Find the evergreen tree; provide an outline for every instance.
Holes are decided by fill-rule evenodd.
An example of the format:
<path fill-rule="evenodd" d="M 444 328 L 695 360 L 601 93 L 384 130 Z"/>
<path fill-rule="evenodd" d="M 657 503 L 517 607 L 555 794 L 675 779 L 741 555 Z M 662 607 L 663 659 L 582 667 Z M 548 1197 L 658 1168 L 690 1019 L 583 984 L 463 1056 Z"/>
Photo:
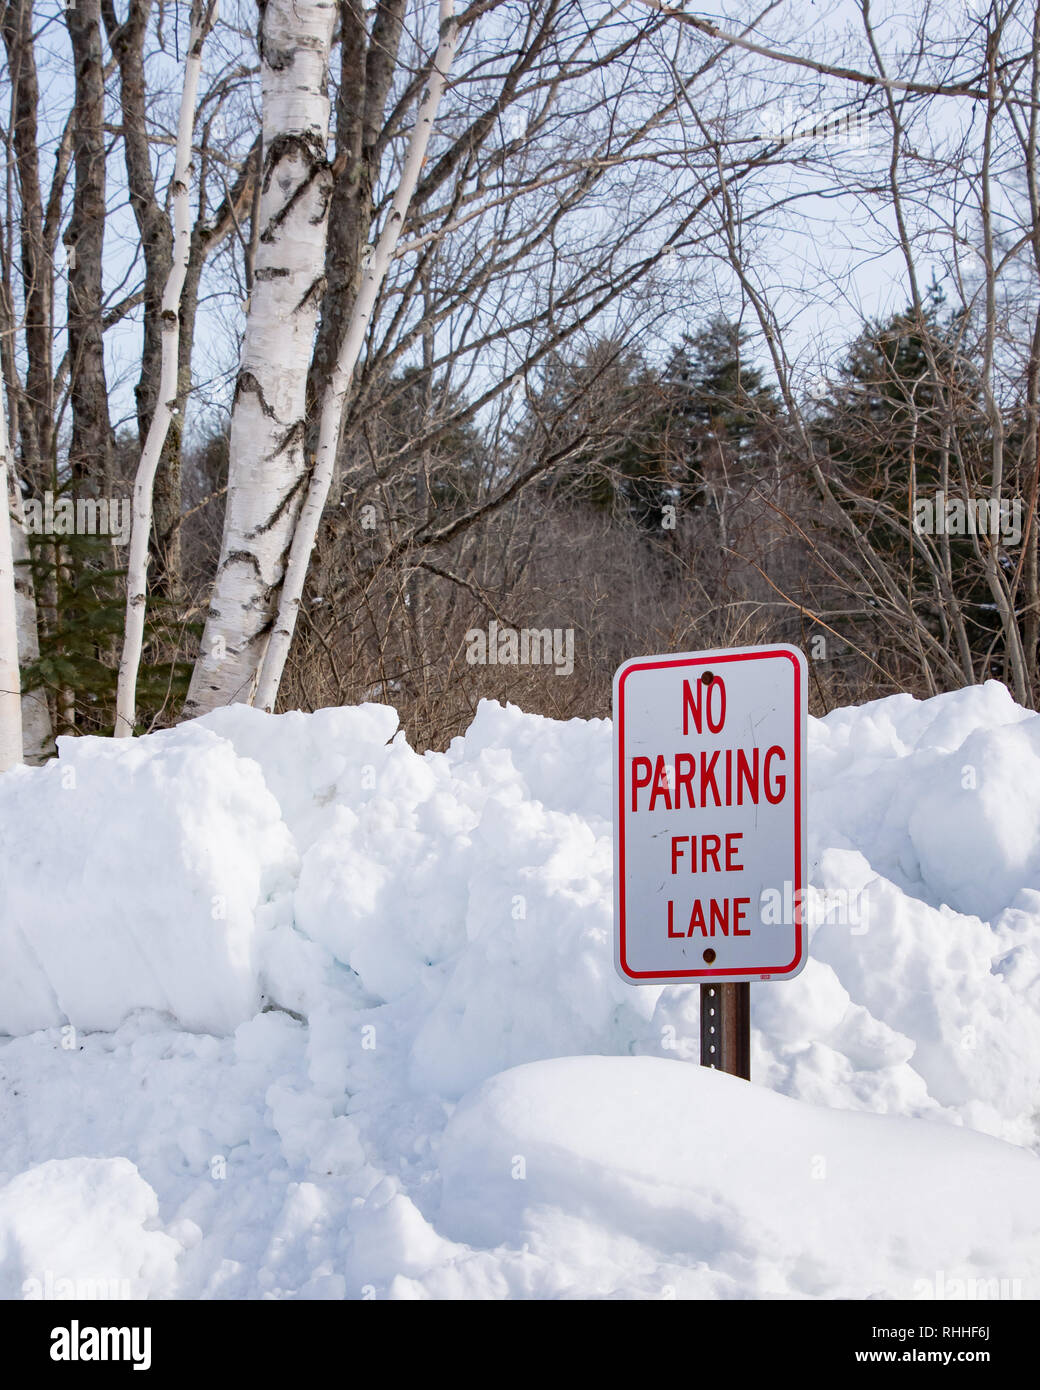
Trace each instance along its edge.
<path fill-rule="evenodd" d="M 560 443 L 584 435 L 588 439 L 558 477 L 547 479 L 545 488 L 555 488 L 566 502 L 629 517 L 642 527 L 655 532 L 660 526 L 663 506 L 675 500 L 663 445 L 666 413 L 662 383 L 638 351 L 622 350 L 612 340 L 597 340 L 576 362 L 554 354 L 544 369 L 541 387 L 534 395 L 513 441 L 514 450 L 530 449 L 547 428 Z"/>
<path fill-rule="evenodd" d="M 764 383 L 762 372 L 747 360 L 747 337 L 738 325 L 717 317 L 697 333 L 685 335 L 662 369 L 651 367 L 643 356 L 630 350 L 620 352 L 610 340 L 596 343 L 576 364 L 557 358 L 550 363 L 532 412 L 537 419 L 553 419 L 560 434 L 586 426 L 593 439 L 568 468 L 568 496 L 575 502 L 627 515 L 650 533 L 660 533 L 663 509 L 669 505 L 688 510 L 707 506 L 722 509 L 725 494 L 762 465 L 770 432 L 779 416 L 774 390 Z"/>
<path fill-rule="evenodd" d="M 957 316 L 945 314 L 942 292 L 933 285 L 922 319 L 910 308 L 887 319 L 868 321 L 853 341 L 814 417 L 814 432 L 832 466 L 849 485 L 865 496 L 878 499 L 908 498 L 912 481 L 918 494 L 933 492 L 941 485 L 944 434 L 956 423 L 956 437 L 951 441 L 972 456 L 960 460 L 971 470 L 977 458 L 979 421 L 983 418 L 978 390 L 956 350 Z M 911 479 L 911 459 L 916 477 Z"/>
<path fill-rule="evenodd" d="M 719 315 L 698 332 L 684 337 L 669 359 L 663 378 L 667 407 L 664 447 L 671 461 L 671 471 L 685 505 L 720 505 L 720 492 L 753 473 L 762 465 L 765 447 L 780 413 L 774 389 L 765 383 L 762 371 L 748 361 L 748 336 L 739 325 Z"/>
<path fill-rule="evenodd" d="M 944 513 L 946 499 L 984 496 L 989 436 L 982 394 L 958 338 L 963 327 L 959 314 L 947 312 L 940 288 L 932 286 L 923 316 L 909 308 L 882 320 L 869 320 L 852 341 L 826 393 L 813 414 L 812 434 L 843 506 L 854 511 L 875 549 L 887 556 L 903 574 L 918 609 L 934 615 L 934 630 L 939 636 L 944 628 L 940 597 L 928 566 L 920 562 L 908 533 L 915 520 L 915 504 L 925 500 Z M 987 583 L 971 536 L 951 534 L 948 538 L 951 586 L 965 616 L 973 651 L 991 652 L 998 628 Z"/>

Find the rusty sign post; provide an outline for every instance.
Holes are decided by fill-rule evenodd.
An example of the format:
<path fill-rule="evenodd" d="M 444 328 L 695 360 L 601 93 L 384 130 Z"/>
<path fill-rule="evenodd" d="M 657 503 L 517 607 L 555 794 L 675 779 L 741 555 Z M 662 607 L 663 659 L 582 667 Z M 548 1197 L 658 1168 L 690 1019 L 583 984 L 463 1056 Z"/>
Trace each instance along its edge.
<path fill-rule="evenodd" d="M 700 1064 L 750 1081 L 750 983 L 700 984 Z"/>
<path fill-rule="evenodd" d="M 750 982 L 791 979 L 806 962 L 806 935 L 801 912 L 806 877 L 805 820 L 807 689 L 805 657 L 796 648 L 780 645 L 645 657 L 624 662 L 614 678 L 615 963 L 621 977 L 631 984 L 700 983 L 702 1064 L 750 1079 Z"/>

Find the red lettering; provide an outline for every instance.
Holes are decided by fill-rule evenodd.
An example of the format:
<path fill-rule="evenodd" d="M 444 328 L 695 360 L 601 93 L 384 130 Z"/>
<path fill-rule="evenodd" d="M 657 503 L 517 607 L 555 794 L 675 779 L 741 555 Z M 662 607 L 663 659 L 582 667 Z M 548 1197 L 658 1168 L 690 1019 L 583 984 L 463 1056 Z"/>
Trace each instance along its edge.
<path fill-rule="evenodd" d="M 737 805 L 743 805 L 743 787 L 747 786 L 752 804 L 758 804 L 759 758 L 759 750 L 756 746 L 753 751 L 753 761 L 750 766 L 745 752 L 741 749 L 737 749 Z"/>
<path fill-rule="evenodd" d="M 685 785 L 687 797 L 687 805 L 692 808 L 696 806 L 692 785 L 692 781 L 695 771 L 695 758 L 689 754 L 682 753 L 675 756 L 675 808 L 679 809 L 681 805 L 681 791 Z"/>
<path fill-rule="evenodd" d="M 707 706 L 707 719 L 709 730 L 714 733 L 720 732 L 724 725 L 726 714 L 726 697 L 724 683 L 721 677 L 716 676 L 708 687 Z M 716 693 L 719 695 L 717 721 L 713 718 L 713 706 Z"/>
<path fill-rule="evenodd" d="M 679 939 L 683 939 L 683 933 L 673 931 L 673 903 L 670 899 L 667 904 L 667 934 L 669 938 Z"/>
<path fill-rule="evenodd" d="M 642 756 L 631 759 L 631 811 L 639 811 L 638 790 L 650 787 L 649 804 L 644 809 L 654 810 L 660 800 L 665 810 L 732 805 L 735 790 L 737 806 L 758 805 L 761 793 L 770 804 L 780 804 L 787 793 L 788 777 L 777 765 L 786 763 L 785 749 L 774 744 L 760 757 L 761 750 L 728 749 L 711 752 L 699 751 L 699 768 L 696 754 L 676 753 L 671 758 L 659 754 L 653 760 Z M 734 751 L 736 755 L 735 779 L 733 764 Z M 699 788 L 694 785 L 699 770 Z"/>
<path fill-rule="evenodd" d="M 748 936 L 752 933 L 750 927 L 741 925 L 746 919 L 751 900 L 748 896 L 734 899 L 709 899 L 707 920 L 705 914 L 705 903 L 698 899 L 693 903 L 685 936 L 689 938 L 698 932 L 703 936 L 730 936 L 731 910 L 732 904 L 732 935 L 737 936 Z M 683 939 L 684 933 L 674 929 L 674 902 L 670 899 L 667 904 L 667 934 L 670 939 Z"/>
<path fill-rule="evenodd" d="M 720 872 L 719 859 L 719 851 L 721 847 L 721 838 L 716 835 L 704 835 L 702 839 L 702 866 L 706 871 L 709 857 L 713 860 L 715 872 Z"/>
<path fill-rule="evenodd" d="M 687 932 L 687 937 L 692 936 L 695 928 L 699 929 L 702 935 L 706 936 L 707 932 L 704 917 L 703 908 L 699 900 L 694 903 L 689 922 L 689 926 Z"/>
<path fill-rule="evenodd" d="M 722 803 L 720 799 L 718 786 L 715 777 L 714 769 L 719 757 L 719 752 L 712 753 L 710 760 L 703 751 L 700 756 L 700 783 L 701 807 L 707 805 L 707 789 L 709 785 L 713 789 L 715 805 L 719 807 Z"/>
<path fill-rule="evenodd" d="M 668 773 L 663 755 L 659 755 L 656 761 L 653 786 L 648 810 L 652 812 L 659 796 L 664 798 L 666 810 L 673 809 L 672 805 Z"/>
<path fill-rule="evenodd" d="M 727 872 L 742 871 L 744 866 L 736 861 L 736 855 L 738 851 L 733 842 L 742 839 L 743 832 L 726 833 L 725 840 L 725 863 Z"/>
<path fill-rule="evenodd" d="M 763 766 L 764 789 L 767 800 L 772 804 L 777 804 L 783 799 L 786 789 L 786 778 L 782 774 L 777 776 L 773 791 L 770 786 L 770 762 L 775 756 L 782 762 L 786 760 L 786 755 L 781 747 L 774 745 L 766 753 Z"/>
<path fill-rule="evenodd" d="M 652 773 L 652 765 L 649 759 L 645 757 L 637 757 L 632 760 L 632 811 L 636 812 L 638 808 L 637 803 L 637 793 L 639 788 L 649 785 Z M 646 770 L 646 777 L 640 778 L 637 774 L 637 770 L 641 764 Z"/>
<path fill-rule="evenodd" d="M 687 680 L 683 680 L 683 736 L 689 736 L 689 722 L 691 715 L 696 733 L 702 733 L 702 715 L 706 712 L 709 732 L 719 733 L 723 727 L 726 715 L 726 696 L 724 682 L 721 677 L 715 675 L 707 690 L 707 699 L 705 703 L 703 693 L 705 688 L 702 680 L 695 680 L 692 684 Z"/>
<path fill-rule="evenodd" d="M 695 680 L 693 690 L 689 681 L 683 680 L 683 735 L 688 737 L 689 729 L 689 718 L 692 714 L 695 729 L 697 733 L 702 733 L 702 683 Z"/>

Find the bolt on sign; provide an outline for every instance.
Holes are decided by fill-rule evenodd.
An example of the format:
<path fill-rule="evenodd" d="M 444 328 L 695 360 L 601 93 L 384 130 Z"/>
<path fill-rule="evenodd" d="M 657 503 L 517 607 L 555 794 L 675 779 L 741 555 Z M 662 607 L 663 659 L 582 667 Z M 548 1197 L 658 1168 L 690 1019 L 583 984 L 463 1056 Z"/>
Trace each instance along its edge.
<path fill-rule="evenodd" d="M 614 677 L 615 962 L 621 977 L 634 984 L 751 982 L 792 978 L 805 964 L 807 941 L 801 910 L 806 877 L 806 777 L 807 669 L 803 653 L 785 644 L 760 647 L 642 657 L 624 662 Z"/>

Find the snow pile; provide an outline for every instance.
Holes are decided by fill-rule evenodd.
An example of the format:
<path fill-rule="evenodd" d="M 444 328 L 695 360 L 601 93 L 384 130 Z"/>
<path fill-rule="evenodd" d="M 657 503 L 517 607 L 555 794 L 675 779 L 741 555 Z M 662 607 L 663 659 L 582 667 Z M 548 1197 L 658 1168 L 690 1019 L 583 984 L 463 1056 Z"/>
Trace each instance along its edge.
<path fill-rule="evenodd" d="M 133 1298 L 135 1288 L 144 1287 L 155 1296 L 172 1290 L 180 1242 L 157 1228 L 158 1198 L 127 1158 L 50 1160 L 27 1170 L 0 1187 L 0 1298 Z"/>
<path fill-rule="evenodd" d="M 558 723 L 486 702 L 446 754 L 415 755 L 381 705 L 272 717 L 239 706 L 137 741 L 62 740 L 57 764 L 0 777 L 0 1033 L 0 1187 L 0 1264 L 7 1249 L 13 1281 L 104 1278 L 117 1265 L 137 1296 L 460 1296 L 826 1294 L 911 1296 L 936 1279 L 1038 1279 L 1035 1149 L 1040 1147 L 1040 723 L 994 683 L 921 703 L 901 696 L 813 720 L 810 735 L 811 960 L 799 978 L 754 990 L 753 1088 L 699 1070 L 697 989 L 632 988 L 614 976 L 611 948 L 610 725 L 604 721 Z M 67 1216 L 68 1258 L 30 1213 L 49 1204 Z M 88 1216 L 113 1200 L 127 1215 L 93 1236 Z M 89 1269 L 76 1252 L 97 1246 Z"/>
<path fill-rule="evenodd" d="M 812 1108 L 704 1069 L 646 1058 L 566 1058 L 516 1068 L 489 1081 L 459 1106 L 447 1128 L 442 1149 L 444 1197 L 440 1218 L 445 1233 L 473 1246 L 527 1245 L 536 1256 L 553 1255 L 565 1283 L 606 1293 L 626 1277 L 643 1296 L 705 1297 L 731 1296 L 926 1297 L 936 1273 L 972 1267 L 975 1280 L 1026 1278 L 1040 1266 L 1040 1202 L 1034 1158 L 977 1135 L 958 1135 L 954 1144 L 938 1126 Z"/>
<path fill-rule="evenodd" d="M 0 1031 L 20 1033 L 69 1021 L 83 1029 L 112 1029 L 135 1007 L 169 1012 L 187 1027 L 224 1031 L 257 1008 L 257 953 L 267 915 L 295 881 L 296 856 L 277 804 L 256 768 L 206 729 L 186 727 L 141 740 L 61 739 L 61 758 L 40 769 L 16 768 L 0 780 Z"/>
<path fill-rule="evenodd" d="M 971 1126 L 1027 1146 L 1040 1147 L 1040 805 L 1037 788 L 1040 718 L 1016 707 L 1003 686 L 993 683 L 922 703 L 903 696 L 836 713 L 816 725 L 812 745 L 810 801 L 813 880 L 827 891 L 863 884 L 863 921 L 851 928 L 823 924 L 811 939 L 816 972 L 832 973 L 854 1003 L 868 1012 L 858 1036 L 869 1051 L 871 1033 L 886 1033 L 873 1043 L 877 1055 L 887 1050 L 893 1063 L 901 1051 L 933 1102 Z M 851 1021 L 846 1014 L 838 1023 L 837 1048 L 861 1074 L 850 1081 L 849 1092 L 863 1087 L 866 1058 L 846 1042 Z M 888 1103 L 882 1086 L 865 1091 L 870 1108 L 918 1113 L 906 1103 Z M 836 1059 L 828 1058 L 820 1070 L 824 1079 L 832 1075 Z M 783 1087 L 808 1096 L 804 1086 Z"/>

